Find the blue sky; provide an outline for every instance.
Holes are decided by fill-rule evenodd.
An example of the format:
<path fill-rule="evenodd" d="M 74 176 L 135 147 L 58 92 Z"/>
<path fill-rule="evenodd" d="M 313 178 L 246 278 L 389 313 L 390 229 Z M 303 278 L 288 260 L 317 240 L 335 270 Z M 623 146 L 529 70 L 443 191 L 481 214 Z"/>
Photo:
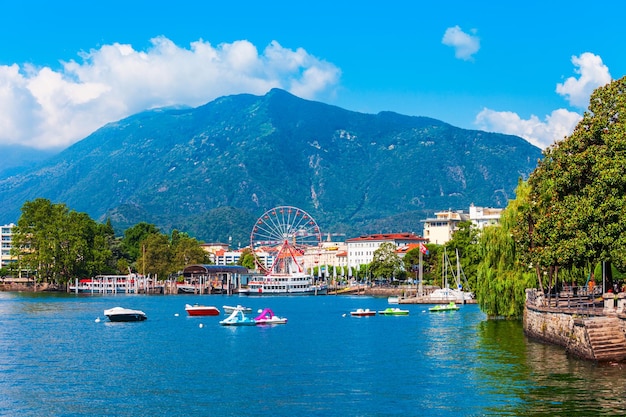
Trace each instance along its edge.
<path fill-rule="evenodd" d="M 201 105 L 223 95 L 242 93 L 263 94 L 277 86 L 298 96 L 369 114 L 389 110 L 408 115 L 432 117 L 460 127 L 519 135 L 543 149 L 571 132 L 587 106 L 589 94 L 597 87 L 626 74 L 626 57 L 624 51 L 626 3 L 614 2 L 610 6 L 578 1 L 544 1 L 507 2 L 455 0 L 442 2 L 402 1 L 372 2 L 315 1 L 219 2 L 181 0 L 177 2 L 112 0 L 105 2 L 36 1 L 14 2 L 0 0 L 0 139 L 0 145 L 18 144 L 38 148 L 63 148 L 83 138 L 101 126 L 148 108 L 176 105 Z"/>

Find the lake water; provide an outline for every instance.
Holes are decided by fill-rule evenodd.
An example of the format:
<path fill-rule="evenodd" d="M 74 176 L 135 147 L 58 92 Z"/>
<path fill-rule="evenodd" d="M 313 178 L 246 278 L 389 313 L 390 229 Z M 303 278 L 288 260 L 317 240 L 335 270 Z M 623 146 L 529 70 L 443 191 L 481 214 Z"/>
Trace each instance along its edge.
<path fill-rule="evenodd" d="M 598 365 L 566 356 L 564 349 L 531 341 L 524 336 L 520 322 L 488 321 L 476 305 L 465 305 L 457 312 L 430 313 L 425 305 L 401 305 L 411 311 L 408 316 L 351 317 L 349 311 L 360 307 L 381 310 L 389 306 L 384 298 L 338 296 L 280 297 L 200 296 L 155 296 L 133 295 L 101 296 L 62 294 L 0 293 L 0 416 L 370 416 L 581 416 L 626 414 L 626 375 L 622 364 Z M 255 310 L 270 306 L 278 316 L 288 317 L 288 324 L 269 327 L 222 327 L 217 322 L 225 317 L 186 317 L 185 303 L 197 303 L 217 306 L 243 304 Z M 149 320 L 135 323 L 109 323 L 102 311 L 115 306 L 144 310 Z"/>

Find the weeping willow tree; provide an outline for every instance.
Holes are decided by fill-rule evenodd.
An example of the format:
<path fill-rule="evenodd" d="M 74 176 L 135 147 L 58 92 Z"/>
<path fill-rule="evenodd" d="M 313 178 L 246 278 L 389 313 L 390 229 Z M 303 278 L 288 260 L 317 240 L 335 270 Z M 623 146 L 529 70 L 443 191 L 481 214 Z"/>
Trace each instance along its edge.
<path fill-rule="evenodd" d="M 502 213 L 499 226 L 488 227 L 483 230 L 479 242 L 479 251 L 481 258 L 477 272 L 476 298 L 481 308 L 490 318 L 517 318 L 521 316 L 524 308 L 525 298 L 525 288 L 534 288 L 537 284 L 536 276 L 531 265 L 524 263 L 519 251 L 519 246 L 516 242 L 513 232 L 519 221 L 519 216 L 524 212 L 523 207 L 527 205 L 530 188 L 526 182 L 520 181 L 516 190 L 516 199 L 510 202 Z"/>

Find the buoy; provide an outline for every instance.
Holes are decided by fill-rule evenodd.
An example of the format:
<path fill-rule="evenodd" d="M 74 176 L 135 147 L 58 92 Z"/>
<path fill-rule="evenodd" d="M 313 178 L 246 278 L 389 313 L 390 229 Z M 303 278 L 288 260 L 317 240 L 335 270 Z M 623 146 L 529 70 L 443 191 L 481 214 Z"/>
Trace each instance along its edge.
<path fill-rule="evenodd" d="M 98 323 L 101 321 L 99 317 L 95 319 L 95 322 Z"/>
<path fill-rule="evenodd" d="M 346 316 L 345 312 L 343 315 L 342 313 L 342 317 L 346 317 Z"/>
<path fill-rule="evenodd" d="M 174 316 L 177 317 L 180 315 L 177 313 L 175 313 Z"/>
<path fill-rule="evenodd" d="M 201 322 L 199 325 L 199 328 L 203 328 L 203 324 Z"/>

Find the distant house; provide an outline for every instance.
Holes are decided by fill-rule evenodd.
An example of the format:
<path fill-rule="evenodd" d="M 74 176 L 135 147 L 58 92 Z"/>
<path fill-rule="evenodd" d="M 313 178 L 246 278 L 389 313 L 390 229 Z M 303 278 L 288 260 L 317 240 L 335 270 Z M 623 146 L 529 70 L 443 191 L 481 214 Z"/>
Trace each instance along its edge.
<path fill-rule="evenodd" d="M 452 236 L 457 229 L 460 222 L 467 221 L 471 221 L 474 227 L 480 230 L 487 226 L 499 224 L 500 216 L 503 208 L 492 208 L 478 207 L 471 204 L 468 212 L 461 210 L 451 210 L 436 212 L 434 218 L 428 218 L 422 221 L 424 224 L 424 238 L 427 238 L 430 242 L 442 245 L 451 240 Z"/>

